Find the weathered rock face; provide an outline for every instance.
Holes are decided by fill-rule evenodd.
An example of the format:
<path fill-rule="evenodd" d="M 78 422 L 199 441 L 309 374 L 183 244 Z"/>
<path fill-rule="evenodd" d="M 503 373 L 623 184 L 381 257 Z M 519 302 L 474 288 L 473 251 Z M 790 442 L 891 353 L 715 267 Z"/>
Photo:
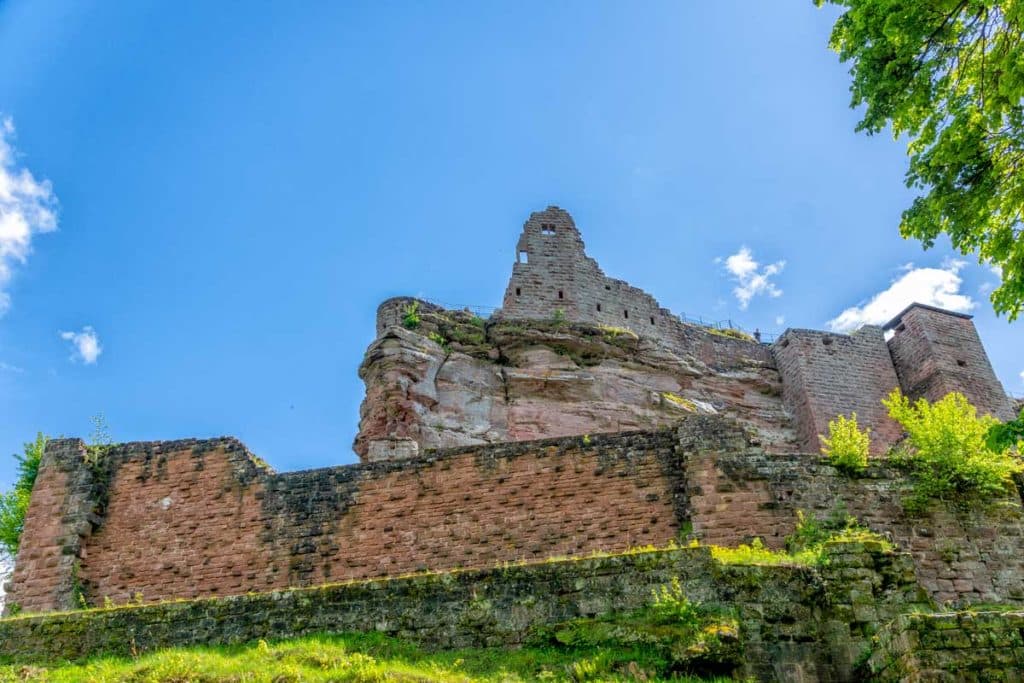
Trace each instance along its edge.
<path fill-rule="evenodd" d="M 418 313 L 421 322 L 412 329 L 386 324 L 368 350 L 359 372 L 367 387 L 355 449 L 363 458 L 382 459 L 379 444 L 409 439 L 423 449 L 652 428 L 670 424 L 691 413 L 725 414 L 755 429 L 769 450 L 792 450 L 795 438 L 781 400 L 781 382 L 771 354 L 764 345 L 693 328 L 692 338 L 673 347 L 617 328 L 534 320 L 486 322 L 467 312 L 447 311 L 421 303 Z"/>

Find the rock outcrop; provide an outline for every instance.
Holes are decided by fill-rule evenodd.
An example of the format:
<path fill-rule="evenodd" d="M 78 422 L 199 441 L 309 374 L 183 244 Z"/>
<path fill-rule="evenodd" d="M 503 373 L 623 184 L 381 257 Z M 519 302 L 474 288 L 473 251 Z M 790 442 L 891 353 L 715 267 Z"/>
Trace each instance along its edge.
<path fill-rule="evenodd" d="M 417 448 L 436 448 L 651 428 L 671 424 L 691 413 L 730 415 L 755 430 L 769 450 L 793 450 L 794 435 L 782 403 L 780 378 L 767 347 L 757 342 L 694 326 L 689 340 L 674 347 L 658 340 L 639 337 L 628 329 L 551 320 L 483 320 L 466 311 L 449 311 L 418 301 L 418 323 L 384 325 L 358 370 L 367 387 L 355 449 L 365 459 L 383 459 L 370 444 L 410 442 Z"/>

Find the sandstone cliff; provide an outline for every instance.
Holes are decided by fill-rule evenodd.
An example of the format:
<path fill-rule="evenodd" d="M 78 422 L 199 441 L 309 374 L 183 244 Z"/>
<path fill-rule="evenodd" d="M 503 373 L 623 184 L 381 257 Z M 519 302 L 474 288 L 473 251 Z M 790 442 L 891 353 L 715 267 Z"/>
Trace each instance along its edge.
<path fill-rule="evenodd" d="M 466 311 L 449 311 L 420 302 L 419 324 L 409 330 L 392 317 L 382 324 L 358 371 L 366 386 L 355 450 L 365 459 L 373 441 L 384 439 L 412 439 L 423 449 L 650 428 L 670 424 L 689 413 L 726 414 L 755 429 L 769 450 L 793 450 L 794 436 L 781 399 L 781 383 L 770 349 L 752 340 L 737 338 L 695 326 L 675 345 L 635 336 L 630 330 L 595 325 L 537 320 L 483 320 Z"/>

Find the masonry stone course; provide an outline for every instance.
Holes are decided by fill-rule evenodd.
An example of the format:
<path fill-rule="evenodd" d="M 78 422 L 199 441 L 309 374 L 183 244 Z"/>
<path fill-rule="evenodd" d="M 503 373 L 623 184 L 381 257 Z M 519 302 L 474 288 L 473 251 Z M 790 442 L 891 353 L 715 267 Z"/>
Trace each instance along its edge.
<path fill-rule="evenodd" d="M 517 646 L 538 638 L 542 629 L 572 620 L 632 611 L 650 604 L 652 592 L 677 581 L 688 596 L 713 609 L 727 609 L 737 616 L 743 653 L 737 676 L 768 681 L 853 680 L 856 661 L 879 626 L 909 606 L 926 604 L 906 556 L 859 544 L 834 544 L 827 549 L 829 563 L 818 569 L 796 566 L 726 566 L 714 561 L 708 548 L 685 548 L 353 582 L 229 597 L 0 620 L 0 661 L 31 662 L 84 658 L 98 653 L 132 655 L 163 647 L 236 643 L 314 634 L 372 630 L 441 648 Z"/>

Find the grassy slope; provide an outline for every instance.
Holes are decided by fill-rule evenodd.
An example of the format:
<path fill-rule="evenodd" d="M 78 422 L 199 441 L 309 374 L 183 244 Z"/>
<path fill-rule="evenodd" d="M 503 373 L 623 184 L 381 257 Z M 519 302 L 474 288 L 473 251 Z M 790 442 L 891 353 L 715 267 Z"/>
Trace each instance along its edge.
<path fill-rule="evenodd" d="M 638 648 L 608 648 L 577 650 L 564 648 L 482 649 L 430 653 L 404 642 L 376 634 L 351 634 L 338 636 L 317 636 L 269 644 L 262 641 L 244 646 L 172 649 L 147 654 L 135 659 L 100 658 L 84 664 L 48 667 L 0 666 L 0 682 L 23 681 L 69 682 L 74 681 L 160 683 L 264 682 L 271 683 L 346 681 L 398 681 L 435 682 L 567 680 L 615 681 L 620 680 L 668 680 L 657 672 L 664 667 L 651 653 Z"/>

